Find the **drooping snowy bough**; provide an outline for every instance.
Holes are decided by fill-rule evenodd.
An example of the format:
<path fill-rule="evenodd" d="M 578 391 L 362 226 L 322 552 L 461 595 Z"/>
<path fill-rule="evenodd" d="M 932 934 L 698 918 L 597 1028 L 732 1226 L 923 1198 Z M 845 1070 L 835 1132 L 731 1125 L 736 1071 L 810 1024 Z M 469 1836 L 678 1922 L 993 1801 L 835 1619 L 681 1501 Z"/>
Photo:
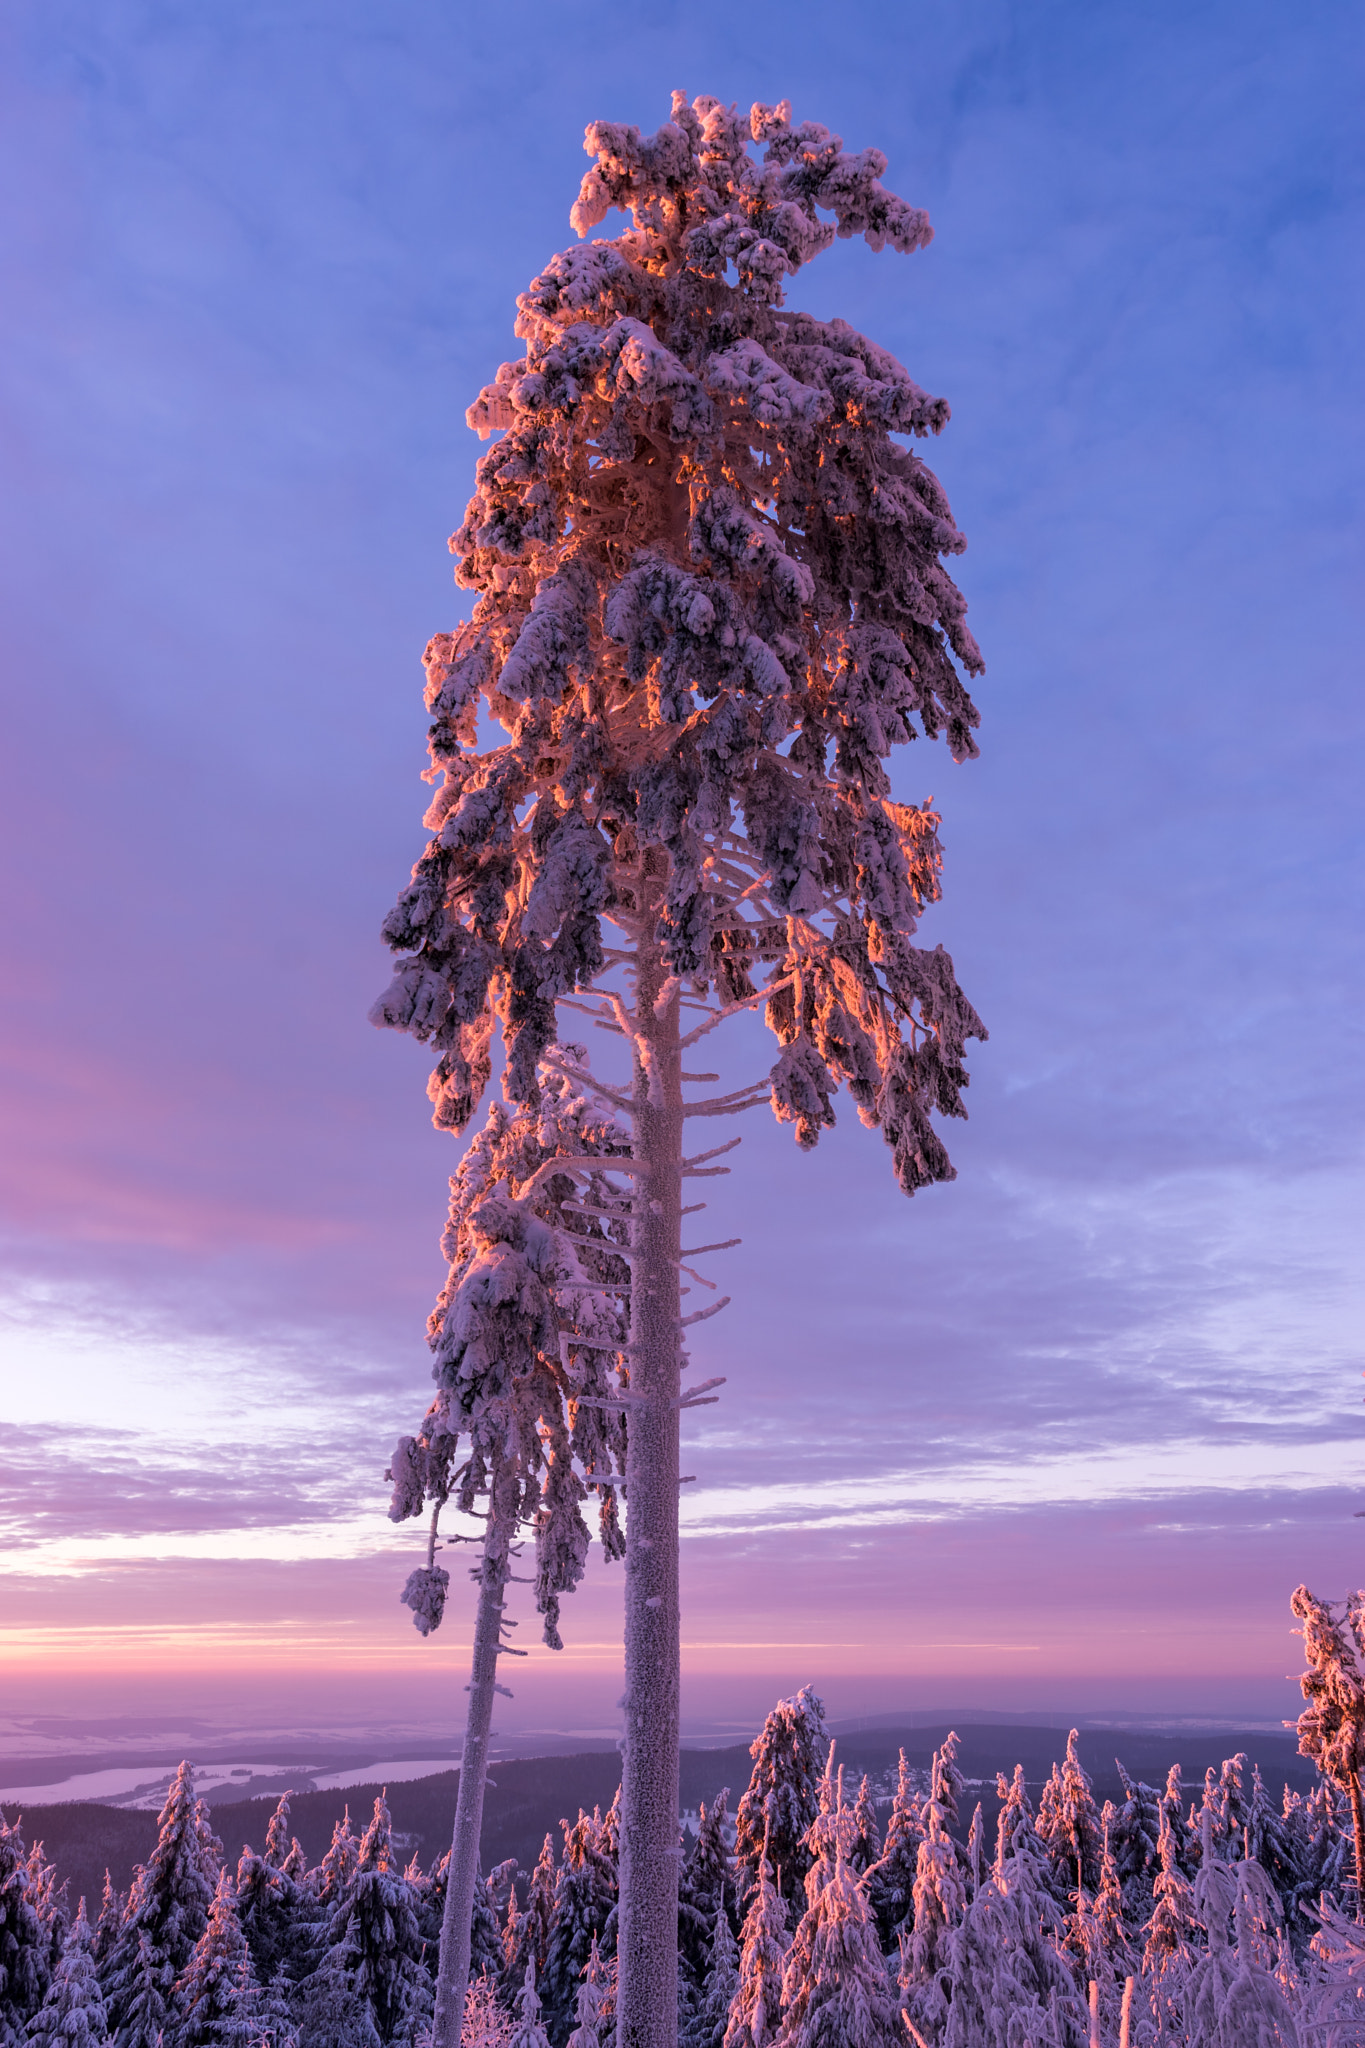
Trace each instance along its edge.
<path fill-rule="evenodd" d="M 807 1148 L 833 1120 L 832 1095 L 845 1084 L 864 1123 L 881 1128 L 906 1193 L 953 1176 L 933 1115 L 962 1115 L 965 1039 L 985 1035 L 944 951 L 912 944 L 919 913 L 939 895 L 938 817 L 929 806 L 894 802 L 885 763 L 895 743 L 944 735 L 956 760 L 974 755 L 977 717 L 961 677 L 982 665 L 944 559 L 964 546 L 940 485 L 906 441 L 941 429 L 948 415 L 887 352 L 844 323 L 783 310 L 783 283 L 841 234 L 910 254 L 931 239 L 926 216 L 881 186 L 881 152 L 850 153 L 819 124 L 792 125 L 788 105 L 736 110 L 675 94 L 671 118 L 653 137 L 611 122 L 588 128 L 589 169 L 571 220 L 583 236 L 620 208 L 632 225 L 557 255 L 517 301 L 524 357 L 503 366 L 469 411 L 469 424 L 494 442 L 453 546 L 459 585 L 479 594 L 470 621 L 427 647 L 433 835 L 384 931 L 402 960 L 374 1021 L 413 1032 L 440 1052 L 429 1090 L 439 1127 L 464 1128 L 490 1076 L 493 1018 L 503 1029 L 508 1101 L 533 1106 L 561 1002 L 577 1002 L 625 1037 L 632 1079 L 598 1094 L 631 1123 L 625 1193 L 606 1206 L 629 1226 L 630 1334 L 619 1394 L 628 1423 L 627 1627 L 618 2030 L 624 2048 L 672 2048 L 676 2023 L 679 1414 L 682 1335 L 682 1179 L 725 1169 L 683 1158 L 683 1121 L 769 1102 Z M 771 1073 L 721 1099 L 685 1101 L 684 1052 L 724 1016 L 759 1003 L 779 1045 Z M 506 744 L 480 752 L 475 734 L 481 704 L 504 726 Z"/>
<path fill-rule="evenodd" d="M 538 1103 L 509 1111 L 495 1101 L 453 1179 L 443 1248 L 449 1261 L 447 1281 L 428 1325 L 439 1391 L 416 1437 L 401 1438 L 391 1459 L 391 1518 L 400 1522 L 431 1506 L 427 1564 L 411 1573 L 402 1596 L 424 1636 L 441 1625 L 450 1575 L 436 1560 L 442 1510 L 453 1497 L 457 1510 L 484 1518 L 478 1546 L 472 1575 L 478 1589 L 469 1698 L 443 1918 L 432 2033 L 433 2048 L 456 2048 L 470 1971 L 472 1923 L 491 1722 L 501 1655 L 521 1655 L 506 1638 L 505 1596 L 519 1534 L 534 1532 L 536 1597 L 549 1647 L 559 1648 L 560 1600 L 581 1578 L 591 1537 L 581 1508 L 596 1483 L 602 1545 L 609 1558 L 623 1553 L 614 1486 L 624 1462 L 624 1430 L 614 1406 L 613 1363 L 624 1353 L 628 1269 L 624 1254 L 625 1224 L 604 1220 L 601 1206 L 621 1199 L 606 1169 L 630 1148 L 624 1133 L 575 1084 L 587 1056 L 573 1044 L 552 1048 L 553 1063 L 542 1066 Z M 576 1162 L 573 1173 L 556 1170 L 561 1157 Z"/>

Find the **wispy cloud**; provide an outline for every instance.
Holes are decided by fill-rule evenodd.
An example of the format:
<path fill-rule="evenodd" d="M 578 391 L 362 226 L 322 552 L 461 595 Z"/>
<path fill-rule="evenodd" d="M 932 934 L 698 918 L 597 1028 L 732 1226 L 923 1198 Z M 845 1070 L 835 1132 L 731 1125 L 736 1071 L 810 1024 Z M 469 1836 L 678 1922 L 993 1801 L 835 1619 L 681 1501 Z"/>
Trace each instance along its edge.
<path fill-rule="evenodd" d="M 40 1551 L 49 1562 L 74 1556 L 93 1566 L 103 1552 L 121 1556 L 188 1551 L 196 1543 L 205 1555 L 222 1554 L 225 1538 L 265 1537 L 269 1548 L 248 1541 L 245 1553 L 276 1555 L 310 1525 L 333 1525 L 356 1521 L 358 1486 L 343 1443 L 321 1444 L 316 1438 L 236 1440 L 226 1436 L 177 1444 L 174 1456 L 164 1441 L 108 1427 L 56 1429 L 0 1425 L 0 1463 L 5 1477 L 0 1502 L 0 1551 L 25 1554 Z"/>

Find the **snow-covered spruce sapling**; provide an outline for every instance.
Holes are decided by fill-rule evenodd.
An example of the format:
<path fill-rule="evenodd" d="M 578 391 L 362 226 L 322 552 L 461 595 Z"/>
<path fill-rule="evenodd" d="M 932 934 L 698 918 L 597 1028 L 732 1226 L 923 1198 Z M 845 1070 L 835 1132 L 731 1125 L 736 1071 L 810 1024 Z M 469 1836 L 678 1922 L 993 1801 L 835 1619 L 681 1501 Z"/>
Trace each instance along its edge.
<path fill-rule="evenodd" d="M 471 1979 L 468 1987 L 460 2036 L 461 2048 L 508 2048 L 513 2032 L 513 2021 L 499 1997 L 494 1980 L 486 1974 Z"/>
<path fill-rule="evenodd" d="M 506 1640 L 505 1598 L 519 1533 L 534 1529 L 536 1597 L 549 1645 L 559 1648 L 560 1599 L 580 1578 L 591 1538 L 580 1508 L 598 1478 L 600 1536 L 609 1557 L 622 1551 L 613 1483 L 625 1459 L 614 1362 L 624 1354 L 628 1271 L 622 1251 L 627 1224 L 600 1213 L 620 1206 L 621 1190 L 606 1170 L 629 1150 L 627 1138 L 580 1089 L 581 1048 L 555 1046 L 541 1065 L 535 1103 L 509 1109 L 495 1101 L 453 1179 L 444 1247 L 450 1271 L 429 1325 L 438 1393 L 416 1438 L 401 1438 L 391 1461 L 392 1519 L 403 1520 L 432 1503 L 427 1565 L 411 1574 L 403 1595 L 423 1635 L 440 1625 L 450 1576 L 435 1560 L 441 1509 L 451 1498 L 464 1514 L 483 1512 L 474 1577 L 478 1590 L 469 1694 L 437 1973 L 432 2048 L 454 2048 L 470 1970 L 470 1940 L 492 1713 L 500 1656 L 520 1654 Z M 558 1170 L 560 1161 L 601 1161 L 584 1177 Z"/>
<path fill-rule="evenodd" d="M 49 1946 L 43 1920 L 32 1894 L 32 1873 L 27 1850 L 20 1828 L 20 1816 L 11 1825 L 0 1811 L 0 2039 L 20 2038 L 30 2017 L 41 2006 L 49 1983 Z"/>
<path fill-rule="evenodd" d="M 97 1968 L 102 1970 L 115 1942 L 126 1905 L 126 1895 L 120 1893 L 114 1885 L 110 1870 L 106 1867 L 100 1909 L 92 1936 L 92 1952 Z"/>
<path fill-rule="evenodd" d="M 317 1867 L 307 1874 L 308 1889 L 317 1903 L 332 1910 L 344 1892 L 358 1866 L 360 1845 L 351 1823 L 347 1803 L 340 1821 L 334 1823 L 331 1843 Z"/>
<path fill-rule="evenodd" d="M 792 1698 L 778 1700 L 749 1749 L 754 1768 L 737 1810 L 735 1855 L 743 1889 L 752 1881 L 760 1857 L 766 1855 L 784 1898 L 791 1904 L 803 1901 L 805 1877 L 812 1860 L 806 1838 L 819 1813 L 822 1782 L 827 1770 L 830 1745 L 822 1702 L 811 1686 L 803 1686 Z"/>
<path fill-rule="evenodd" d="M 865 1774 L 861 1780 L 858 1795 L 852 1812 L 857 1831 L 849 1857 L 850 1866 L 860 1877 L 880 1860 L 882 1848 L 880 1833 L 877 1823 L 875 1805 L 868 1778 Z"/>
<path fill-rule="evenodd" d="M 924 1835 L 922 1812 L 923 1801 L 914 1784 L 903 1748 L 899 1753 L 897 1784 L 881 1856 L 868 1872 L 864 1881 L 877 1920 L 882 1947 L 890 1951 L 896 1947 L 898 1930 L 913 1913 L 913 1891 L 917 1869 L 919 1845 Z"/>
<path fill-rule="evenodd" d="M 904 2009 L 911 2023 L 932 2039 L 940 2035 L 947 2011 L 938 1981 L 946 1966 L 948 1937 L 962 1919 L 967 1907 L 966 1890 L 954 1842 L 947 1832 L 943 1808 L 931 1797 L 923 1809 L 924 1836 L 919 1844 L 913 1895 L 913 1915 L 900 1939 L 901 1965 L 899 1980 Z"/>
<path fill-rule="evenodd" d="M 56 2048 L 101 2048 L 108 2038 L 107 2019 L 93 1951 L 93 1937 L 82 1899 L 42 2005 L 27 2025 L 29 2039 Z"/>
<path fill-rule="evenodd" d="M 1048 1851 L 1060 1895 L 1080 1890 L 1093 1891 L 1099 1877 L 1100 1829 L 1090 1778 L 1081 1765 L 1078 1752 L 1078 1730 L 1072 1729 L 1068 1736 L 1064 1763 L 1054 1764 L 1038 1801 L 1037 1831 Z"/>
<path fill-rule="evenodd" d="M 622 2048 L 672 2048 L 676 1994 L 679 1427 L 683 1328 L 681 1301 L 683 1178 L 723 1170 L 683 1155 L 683 1122 L 768 1101 L 807 1147 L 833 1119 L 831 1094 L 846 1084 L 864 1123 L 881 1128 L 906 1193 L 953 1175 L 932 1117 L 962 1114 L 965 1039 L 984 1034 L 943 950 L 914 947 L 916 920 L 939 892 L 938 814 L 893 800 L 885 763 L 896 743 L 944 734 L 955 759 L 973 755 L 976 714 L 959 673 L 982 665 L 944 559 L 964 546 L 940 485 L 905 439 L 939 431 L 948 415 L 885 350 L 841 322 L 783 310 L 783 283 L 841 234 L 910 253 L 931 239 L 927 217 L 879 184 L 885 161 L 775 107 L 736 110 L 676 93 L 671 118 L 653 137 L 614 122 L 588 129 L 589 170 L 571 220 L 585 236 L 618 207 L 632 225 L 554 257 L 517 303 L 525 356 L 502 367 L 468 413 L 475 429 L 502 437 L 478 465 L 476 493 L 452 542 L 460 585 L 478 594 L 471 621 L 427 647 L 433 835 L 384 930 L 403 959 L 374 1019 L 432 1042 L 441 1056 L 429 1084 L 439 1126 L 463 1128 L 490 1076 L 490 1025 L 502 1023 L 508 1100 L 531 1104 L 559 1002 L 578 1002 L 625 1039 L 631 1078 L 601 1094 L 629 1118 L 631 1312 L 619 2017 Z M 759 1003 L 779 1045 L 772 1071 L 728 1096 L 685 1102 L 685 1053 L 721 1019 Z M 505 744 L 478 749 L 480 706 L 503 725 Z"/>
<path fill-rule="evenodd" d="M 847 1859 L 856 1837 L 856 1822 L 843 1801 L 842 1774 L 833 1780 L 828 1771 L 822 1785 L 821 1811 L 809 1832 L 815 1859 L 806 1877 L 807 1910 L 798 1924 L 783 1968 L 783 2021 L 774 2048 L 831 2048 L 834 2043 L 856 2044 L 856 2048 L 900 2048 L 906 2038 L 864 1890 Z"/>
<path fill-rule="evenodd" d="M 1268 1877 L 1254 1862 L 1245 1859 L 1233 1865 L 1218 1861 L 1207 1823 L 1204 1830 L 1206 1855 L 1194 1885 L 1195 1906 L 1207 1935 L 1207 1952 L 1193 1961 L 1185 2000 L 1191 2041 L 1215 2048 L 1298 2048 L 1298 2033 L 1282 1990 L 1256 1953 L 1265 1932 L 1280 1917 L 1279 1903 Z M 1229 1917 L 1236 1945 L 1229 1943 Z"/>
<path fill-rule="evenodd" d="M 1129 1914 L 1149 1901 L 1159 1860 L 1158 1848 L 1162 1808 L 1160 1797 L 1153 1787 L 1131 1778 L 1120 1760 L 1115 1759 L 1115 1766 L 1125 1797 L 1115 1810 L 1110 1827 L 1111 1848 L 1125 1899 L 1125 1909 Z"/>
<path fill-rule="evenodd" d="M 722 1909 L 716 1912 L 709 1956 L 694 2014 L 686 2032 L 683 2048 L 723 2048 L 734 2003 L 739 1991 L 738 1950 L 728 1914 Z"/>
<path fill-rule="evenodd" d="M 180 2048 L 248 2048 L 260 2036 L 254 2009 L 259 1999 L 259 1988 L 252 1965 L 251 1953 L 238 1913 L 237 1887 L 229 1867 L 221 1869 L 207 1923 L 176 1986 L 176 2002 L 182 2018 L 178 2034 Z"/>
<path fill-rule="evenodd" d="M 776 1884 L 765 1838 L 753 1876 L 748 1908 L 741 1932 L 737 1987 L 722 2048 L 768 2048 L 779 2030 L 782 1980 L 789 1943 L 789 1923 L 786 1903 Z"/>
<path fill-rule="evenodd" d="M 206 1807 L 195 1797 L 192 1766 L 186 1761 L 179 1766 L 158 1819 L 158 1839 L 146 1864 L 136 1871 L 122 1923 L 105 1970 L 105 1992 L 111 2032 L 120 2048 L 156 2048 L 157 2034 L 176 2025 L 175 1985 L 207 1925 L 222 1863 L 222 1847 L 213 1835 Z"/>
<path fill-rule="evenodd" d="M 1297 1723 L 1300 1753 L 1312 1759 L 1324 1777 L 1345 1792 L 1350 1802 L 1355 1848 L 1356 1918 L 1365 1921 L 1365 1811 L 1362 1807 L 1360 1774 L 1365 1765 L 1365 1588 L 1349 1596 L 1339 1620 L 1329 1603 L 1318 1600 L 1302 1585 L 1292 1594 L 1291 1609 L 1301 1623 L 1308 1669 L 1299 1678 L 1306 1705 Z"/>
<path fill-rule="evenodd" d="M 725 1787 L 710 1804 L 700 1801 L 698 1835 L 680 1876 L 679 1915 L 680 1966 L 699 1990 L 710 1968 L 717 1915 L 730 1918 L 736 1904 L 735 1877 L 727 1841 L 728 1791 Z"/>
<path fill-rule="evenodd" d="M 46 1941 L 46 1958 L 45 1979 L 55 1970 L 63 1952 L 70 1921 L 68 1880 L 58 1881 L 56 1865 L 45 1858 L 43 1841 L 39 1838 L 30 1848 L 27 1861 L 30 1896 Z"/>
<path fill-rule="evenodd" d="M 564 2038 L 576 2013 L 578 1987 L 594 1953 L 599 1954 L 617 1899 L 617 1874 L 605 1840 L 600 1811 L 588 1816 L 581 1808 L 576 1822 L 563 1821 L 564 1853 L 558 1869 L 549 1936 L 539 1984 L 547 2027 L 557 2041 Z"/>
<path fill-rule="evenodd" d="M 361 2043 L 399 2044 L 411 2041 L 423 1986 L 421 1942 L 411 1889 L 396 1861 L 389 1810 L 383 1796 L 375 1800 L 373 1817 L 360 1842 L 355 1866 L 335 1894 L 325 1931 L 325 1946 L 318 1967 L 303 1987 L 302 2048 L 358 2048 Z"/>
<path fill-rule="evenodd" d="M 540 2003 L 536 1990 L 533 1964 L 528 1962 L 522 1987 L 516 1998 L 517 2022 L 510 2039 L 509 2048 L 550 2048 L 549 2036 L 542 2024 Z"/>
<path fill-rule="evenodd" d="M 1025 2041 L 1049 2048 L 1085 2048 L 1091 2031 L 1072 1971 L 1047 1930 L 1053 1904 L 1047 1886 L 1047 1858 L 1031 1826 L 1019 1826 L 1017 1813 L 1003 1856 L 998 1842 L 994 1868 L 946 1939 L 948 1966 L 943 1989 L 947 1996 L 947 2024 L 933 2048 L 1016 2048 Z"/>

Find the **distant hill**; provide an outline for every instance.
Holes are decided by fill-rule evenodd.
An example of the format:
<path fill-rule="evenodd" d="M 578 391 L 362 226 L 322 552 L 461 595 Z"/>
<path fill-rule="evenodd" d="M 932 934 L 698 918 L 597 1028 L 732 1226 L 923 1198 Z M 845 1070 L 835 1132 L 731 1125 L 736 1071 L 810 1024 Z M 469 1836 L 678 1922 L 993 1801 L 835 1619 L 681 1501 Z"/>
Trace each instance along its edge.
<path fill-rule="evenodd" d="M 585 1808 L 610 1805 L 619 1779 L 619 1757 L 609 1751 L 505 1761 L 494 1765 L 486 1797 L 482 1849 L 485 1870 L 511 1856 L 529 1870 L 548 1831 L 559 1840 L 559 1822 Z M 1242 1750 L 1259 1766 L 1277 1804 L 1284 1784 L 1305 1792 L 1316 1780 L 1311 1766 L 1298 1756 L 1294 1736 L 1263 1731 L 1181 1733 L 1101 1729 L 1081 1731 L 1078 1747 L 1099 1801 L 1120 1796 L 1116 1754 L 1132 1776 L 1161 1788 L 1171 1763 L 1180 1763 L 1188 1800 L 1202 1786 L 1205 1769 Z M 106 1863 L 121 1890 L 155 1843 L 155 1815 L 78 1802 L 23 1809 L 8 1801 L 6 1818 L 22 1810 L 25 1838 L 42 1840 L 61 1877 L 69 1879 L 72 1904 L 84 1892 L 92 1917 L 99 1904 Z M 1064 1729 L 989 1724 L 960 1726 L 959 1766 L 967 1778 L 984 1781 L 966 1794 L 964 1827 L 978 1798 L 991 1829 L 996 1811 L 994 1776 L 1021 1763 L 1034 1793 L 1066 1748 Z M 428 1867 L 449 1845 L 459 1773 L 455 1769 L 388 1787 L 388 1802 L 401 1845 Z M 839 1736 L 836 1759 L 855 1782 L 864 1772 L 889 1791 L 901 1746 L 911 1767 L 923 1770 L 949 1730 L 944 1726 L 880 1728 Z M 379 1783 L 297 1794 L 291 1802 L 291 1824 L 312 1863 L 320 1859 L 346 1806 L 362 1828 L 382 1787 Z M 681 1762 L 681 1806 L 690 1811 L 728 1785 L 732 1813 L 748 1780 L 752 1765 L 747 1744 L 723 1749 L 683 1751 Z M 244 1843 L 261 1850 L 274 1799 L 233 1799 L 226 1785 L 211 1793 L 215 1829 L 234 1862 Z"/>

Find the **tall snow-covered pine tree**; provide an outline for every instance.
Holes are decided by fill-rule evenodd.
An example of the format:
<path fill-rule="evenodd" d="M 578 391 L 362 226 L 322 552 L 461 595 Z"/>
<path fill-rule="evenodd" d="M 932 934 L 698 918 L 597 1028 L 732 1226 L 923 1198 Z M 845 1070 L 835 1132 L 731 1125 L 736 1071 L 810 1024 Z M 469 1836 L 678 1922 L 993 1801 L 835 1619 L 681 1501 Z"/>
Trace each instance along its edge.
<path fill-rule="evenodd" d="M 976 715 L 961 677 L 981 664 L 945 561 L 964 546 L 939 483 L 905 440 L 939 431 L 948 415 L 885 350 L 844 323 L 784 310 L 783 283 L 842 234 L 910 254 L 931 239 L 928 219 L 879 183 L 885 160 L 777 107 L 732 108 L 679 94 L 657 134 L 602 121 L 587 130 L 591 166 L 570 219 L 583 236 L 620 208 L 631 226 L 553 258 L 517 302 L 524 357 L 504 365 L 468 413 L 478 431 L 502 437 L 478 465 L 476 493 L 452 542 L 459 584 L 478 594 L 472 619 L 427 647 L 434 834 L 384 931 L 403 960 L 374 1017 L 433 1043 L 440 1056 L 429 1086 L 438 1125 L 462 1128 L 489 1078 L 493 1014 L 502 1024 L 509 1098 L 533 1101 L 538 1063 L 556 1037 L 555 1003 L 583 997 L 625 1036 L 631 1078 L 607 1094 L 632 1122 L 629 1497 L 619 2010 L 622 2048 L 672 2048 L 676 1999 L 679 1402 L 682 1398 L 681 1227 L 683 1160 L 683 1120 L 768 1101 L 804 1147 L 815 1143 L 845 1085 L 864 1123 L 881 1129 L 906 1192 L 953 1176 L 934 1115 L 963 1115 L 965 1039 L 985 1035 L 943 951 L 913 945 L 919 915 L 939 895 L 938 815 L 893 797 L 885 762 L 896 743 L 944 734 L 955 759 L 973 755 Z M 723 1100 L 684 1102 L 683 1052 L 726 1013 L 759 1002 L 778 1045 L 772 1070 Z M 505 745 L 477 750 L 480 704 L 504 725 Z"/>

